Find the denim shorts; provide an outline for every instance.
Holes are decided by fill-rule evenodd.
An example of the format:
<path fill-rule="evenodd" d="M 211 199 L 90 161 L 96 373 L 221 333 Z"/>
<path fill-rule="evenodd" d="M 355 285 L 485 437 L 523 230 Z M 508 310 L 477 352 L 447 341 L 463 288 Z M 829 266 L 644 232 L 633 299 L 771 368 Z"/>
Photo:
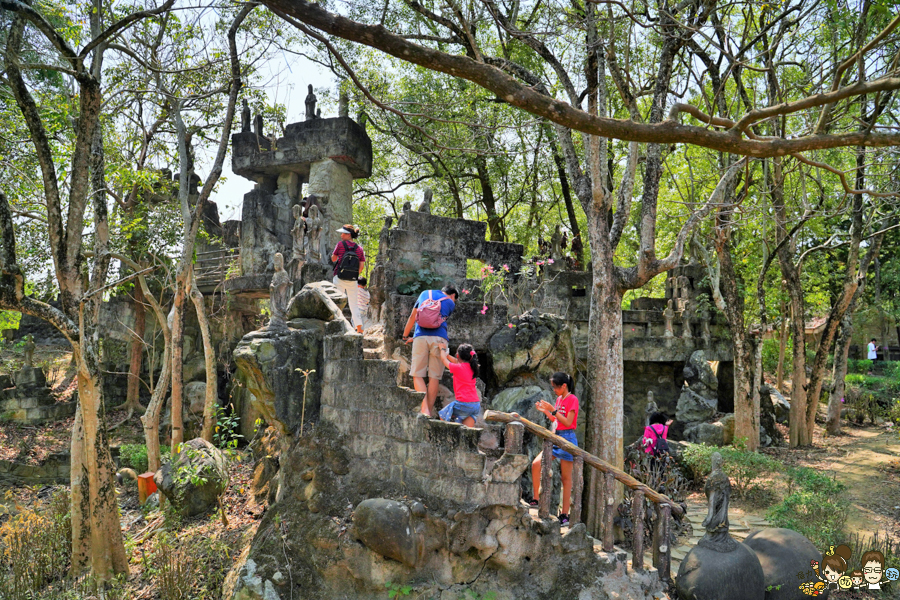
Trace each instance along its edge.
<path fill-rule="evenodd" d="M 451 421 L 460 423 L 467 418 L 470 417 L 477 420 L 481 410 L 481 402 L 461 402 L 457 401 L 454 406 Z"/>
<path fill-rule="evenodd" d="M 574 428 L 569 430 L 557 431 L 556 434 L 577 447 L 578 443 Z M 573 455 L 566 451 L 561 449 L 557 446 L 553 446 L 552 453 L 553 457 L 565 461 L 574 461 Z"/>

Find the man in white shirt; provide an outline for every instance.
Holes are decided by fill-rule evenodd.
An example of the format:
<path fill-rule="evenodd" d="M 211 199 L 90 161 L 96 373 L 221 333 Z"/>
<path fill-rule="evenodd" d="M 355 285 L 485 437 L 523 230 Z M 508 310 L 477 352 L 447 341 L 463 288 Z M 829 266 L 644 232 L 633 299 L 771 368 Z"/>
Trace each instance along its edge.
<path fill-rule="evenodd" d="M 878 348 L 875 343 L 877 339 L 873 338 L 870 342 L 867 347 L 867 358 L 870 360 L 877 360 L 877 352 Z"/>

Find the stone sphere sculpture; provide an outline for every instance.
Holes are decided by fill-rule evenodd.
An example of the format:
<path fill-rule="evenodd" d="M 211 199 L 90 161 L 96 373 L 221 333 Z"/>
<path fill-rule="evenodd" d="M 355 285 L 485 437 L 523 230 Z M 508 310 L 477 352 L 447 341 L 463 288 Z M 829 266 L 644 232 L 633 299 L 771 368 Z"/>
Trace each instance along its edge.
<path fill-rule="evenodd" d="M 703 523 L 707 533 L 683 560 L 678 571 L 676 587 L 681 600 L 766 600 L 765 578 L 760 562 L 753 550 L 732 538 L 729 533 L 728 508 L 731 487 L 729 479 L 722 469 L 722 456 L 717 452 L 712 455 L 712 470 L 704 489 L 709 503 L 708 514 Z"/>

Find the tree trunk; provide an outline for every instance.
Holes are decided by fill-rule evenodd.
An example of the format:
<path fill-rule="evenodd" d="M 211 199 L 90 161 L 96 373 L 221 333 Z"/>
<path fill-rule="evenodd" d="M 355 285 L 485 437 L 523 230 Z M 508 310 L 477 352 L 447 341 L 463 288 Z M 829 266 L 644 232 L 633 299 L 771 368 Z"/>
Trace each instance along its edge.
<path fill-rule="evenodd" d="M 589 376 L 590 402 L 587 425 L 585 429 L 585 446 L 586 450 L 620 469 L 624 466 L 623 425 L 624 370 L 622 356 L 622 293 L 618 288 L 611 262 L 597 260 L 595 255 L 593 272 L 589 330 L 587 372 Z M 596 537 L 602 532 L 603 524 L 604 491 L 602 474 L 590 469 L 587 485 L 587 511 L 584 521 L 590 534 Z M 592 249 L 597 247 L 592 238 Z"/>
<path fill-rule="evenodd" d="M 827 433 L 831 435 L 838 435 L 841 431 L 841 411 L 845 394 L 845 378 L 847 371 L 848 354 L 853 331 L 852 318 L 853 307 L 851 306 L 841 321 L 840 331 L 835 346 L 833 366 L 833 386 L 830 394 L 826 422 Z"/>
<path fill-rule="evenodd" d="M 786 306 L 782 299 L 781 306 L 781 313 L 782 317 L 779 326 L 779 351 L 776 375 L 776 385 L 779 392 L 784 394 L 784 366 L 787 341 L 787 329 L 788 321 L 786 316 Z"/>
<path fill-rule="evenodd" d="M 185 289 L 188 283 L 184 279 L 190 277 L 190 263 L 186 268 L 187 273 L 179 273 L 176 283 L 176 288 L 172 309 L 173 315 L 171 331 L 172 359 L 172 384 L 170 404 L 171 434 L 171 452 L 173 457 L 178 453 L 180 444 L 184 442 L 183 427 L 183 374 L 184 308 L 186 297 Z"/>
<path fill-rule="evenodd" d="M 201 436 L 205 441 L 213 442 L 213 432 L 216 422 L 216 409 L 218 405 L 218 378 L 216 364 L 216 356 L 213 346 L 210 327 L 205 308 L 204 299 L 195 282 L 191 283 L 191 298 L 195 307 L 202 336 L 206 373 L 206 386 L 203 423 Z"/>
<path fill-rule="evenodd" d="M 482 202 L 485 208 L 487 217 L 489 234 L 491 241 L 504 241 L 503 226 L 502 222 L 496 211 L 496 205 L 494 193 L 487 168 L 486 159 L 482 156 L 477 156 L 475 160 L 479 181 L 481 185 L 482 195 Z"/>
<path fill-rule="evenodd" d="M 134 289 L 133 302 L 135 313 L 135 320 L 130 351 L 130 361 L 126 403 L 121 407 L 130 410 L 126 419 L 130 419 L 134 410 L 140 411 L 144 410 L 139 401 L 140 387 L 140 378 L 144 346 L 145 324 L 145 310 L 143 293 L 140 285 L 135 285 Z"/>
<path fill-rule="evenodd" d="M 561 191 L 563 197 L 570 226 L 573 236 L 573 241 L 577 236 L 580 240 L 581 232 L 578 223 L 573 201 L 563 159 L 561 157 L 556 143 L 552 139 L 550 145 L 552 149 L 554 161 L 556 165 Z M 581 266 L 582 270 L 586 270 L 586 264 L 584 261 L 584 245 L 582 242 L 582 249 L 579 255 L 574 257 Z"/>
<path fill-rule="evenodd" d="M 73 430 L 72 451 L 72 505 L 82 517 L 80 527 L 73 526 L 73 553 L 73 573 L 84 567 L 85 556 L 83 548 L 86 541 L 90 539 L 90 562 L 92 574 L 99 579 L 107 581 L 114 573 L 129 573 L 121 529 L 115 484 L 115 465 L 110 454 L 106 437 L 106 422 L 101 393 L 102 379 L 91 340 L 84 336 L 76 353 L 78 365 L 77 375 L 79 400 L 79 414 L 76 419 L 77 429 Z M 85 508 L 88 512 L 90 519 L 83 519 Z M 76 459 L 75 451 L 81 453 Z"/>

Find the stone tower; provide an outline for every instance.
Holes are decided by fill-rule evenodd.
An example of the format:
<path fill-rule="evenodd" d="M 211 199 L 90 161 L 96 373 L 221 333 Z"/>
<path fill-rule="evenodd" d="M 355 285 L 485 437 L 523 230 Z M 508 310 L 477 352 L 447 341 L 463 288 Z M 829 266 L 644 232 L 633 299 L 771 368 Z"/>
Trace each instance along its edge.
<path fill-rule="evenodd" d="M 371 176 L 372 163 L 371 141 L 364 128 L 346 115 L 333 118 L 313 118 L 290 124 L 285 128 L 283 137 L 265 136 L 263 131 L 242 131 L 232 136 L 232 168 L 235 173 L 256 182 L 255 188 L 244 196 L 241 223 L 241 276 L 226 281 L 226 290 L 235 294 L 263 297 L 268 296 L 268 285 L 274 271 L 273 260 L 277 252 L 290 257 L 293 241 L 291 231 L 295 224 L 291 212 L 294 205 L 303 203 L 303 197 L 313 196 L 324 213 L 322 244 L 328 256 L 339 238 L 335 231 L 344 223 L 352 222 L 352 180 Z"/>

